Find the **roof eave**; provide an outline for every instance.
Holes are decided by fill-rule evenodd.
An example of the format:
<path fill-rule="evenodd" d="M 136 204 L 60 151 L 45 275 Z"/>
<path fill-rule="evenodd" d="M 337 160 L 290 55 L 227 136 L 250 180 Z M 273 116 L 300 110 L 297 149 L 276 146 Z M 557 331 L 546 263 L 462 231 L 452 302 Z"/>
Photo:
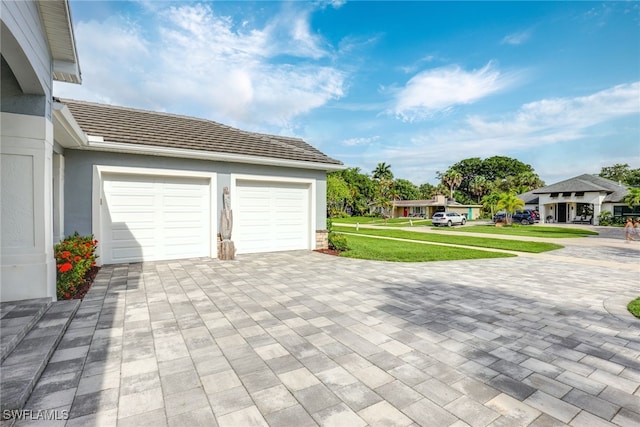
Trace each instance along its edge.
<path fill-rule="evenodd" d="M 263 165 L 315 170 L 332 171 L 346 170 L 346 166 L 342 164 L 334 164 L 318 162 L 303 161 L 257 156 L 244 155 L 197 150 L 183 149 L 114 142 L 104 141 L 102 137 L 96 136 L 88 135 L 88 143 L 86 148 L 101 151 L 107 151 L 134 154 L 152 155 L 170 157 L 176 157 L 193 159 Z"/>
<path fill-rule="evenodd" d="M 59 81 L 80 84 L 82 80 L 74 32 L 69 4 L 68 0 L 51 1 L 49 0 L 38 0 L 38 5 L 41 17 L 53 59 L 53 79 Z"/>
<path fill-rule="evenodd" d="M 54 102 L 52 111 L 54 130 L 54 140 L 62 146 L 66 148 L 79 148 L 86 147 L 88 143 L 88 138 L 79 125 L 66 105 L 59 102 Z"/>

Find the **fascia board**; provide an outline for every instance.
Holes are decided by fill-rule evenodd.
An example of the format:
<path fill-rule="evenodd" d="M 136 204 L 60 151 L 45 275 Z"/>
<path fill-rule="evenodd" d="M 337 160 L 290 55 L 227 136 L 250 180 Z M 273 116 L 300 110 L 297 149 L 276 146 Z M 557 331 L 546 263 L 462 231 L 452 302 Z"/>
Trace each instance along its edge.
<path fill-rule="evenodd" d="M 102 138 L 91 135 L 87 135 L 88 139 L 87 148 L 102 151 L 123 152 L 121 153 L 152 155 L 206 160 L 215 161 L 239 163 L 263 165 L 315 170 L 334 171 L 342 170 L 346 168 L 344 165 L 339 165 L 316 162 L 309 162 L 254 156 L 203 151 L 201 150 L 190 150 L 134 144 L 128 144 L 113 142 L 101 141 Z"/>
<path fill-rule="evenodd" d="M 64 147 L 67 148 L 75 148 L 84 147 L 87 145 L 88 141 L 86 134 L 84 133 L 66 105 L 58 102 L 54 102 L 52 111 L 54 127 L 54 140 Z"/>

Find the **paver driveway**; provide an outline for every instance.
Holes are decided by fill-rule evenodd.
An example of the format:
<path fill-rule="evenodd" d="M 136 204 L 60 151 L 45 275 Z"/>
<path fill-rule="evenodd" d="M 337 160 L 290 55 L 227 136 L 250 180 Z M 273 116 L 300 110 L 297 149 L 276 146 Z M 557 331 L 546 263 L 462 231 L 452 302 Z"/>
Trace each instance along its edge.
<path fill-rule="evenodd" d="M 296 252 L 239 256 L 236 261 L 198 259 L 103 267 L 26 408 L 70 410 L 66 425 L 295 426 L 319 425 L 330 426 L 447 426 L 640 425 L 640 322 L 624 312 L 624 304 L 638 293 L 638 269 L 570 263 L 563 256 L 596 256 L 603 251 L 586 248 L 560 250 L 556 256 L 407 264 L 344 259 L 310 252 Z M 608 248 L 633 265 L 640 253 L 635 246 Z"/>

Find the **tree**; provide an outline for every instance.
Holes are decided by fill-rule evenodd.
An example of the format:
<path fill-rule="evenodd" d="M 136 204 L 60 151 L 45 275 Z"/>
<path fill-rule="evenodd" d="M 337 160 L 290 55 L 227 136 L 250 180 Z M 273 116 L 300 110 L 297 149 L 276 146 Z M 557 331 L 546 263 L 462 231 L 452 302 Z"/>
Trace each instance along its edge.
<path fill-rule="evenodd" d="M 514 179 L 516 186 L 520 187 L 517 193 L 524 193 L 544 186 L 544 181 L 542 181 L 538 175 L 530 171 L 526 171 L 516 175 Z"/>
<path fill-rule="evenodd" d="M 524 200 L 517 198 L 516 194 L 510 193 L 502 193 L 499 197 L 496 207 L 499 209 L 504 209 L 507 213 L 507 223 L 511 224 L 512 220 L 512 215 L 515 211 L 524 207 Z"/>
<path fill-rule="evenodd" d="M 459 172 L 462 176 L 462 180 L 457 187 L 458 190 L 464 193 L 467 198 L 478 200 L 491 191 L 495 190 L 499 190 L 503 192 L 510 192 L 517 187 L 520 189 L 526 188 L 526 191 L 543 186 L 543 182 L 535 172 L 531 166 L 513 158 L 502 156 L 494 156 L 483 160 L 477 157 L 465 159 L 453 165 L 443 173 L 438 173 L 438 179 L 440 179 L 452 170 Z M 482 177 L 490 184 L 488 189 L 479 194 L 473 192 L 480 190 L 477 185 L 472 189 L 472 181 L 477 177 Z"/>
<path fill-rule="evenodd" d="M 399 200 L 418 200 L 420 196 L 419 189 L 411 181 L 404 179 L 396 179 L 393 184 L 393 186 L 399 197 Z"/>
<path fill-rule="evenodd" d="M 481 201 L 484 211 L 489 210 L 492 218 L 497 210 L 497 206 L 501 196 L 501 193 L 495 192 L 491 192 L 483 197 Z"/>
<path fill-rule="evenodd" d="M 385 219 L 391 217 L 391 211 L 393 207 L 393 202 L 397 200 L 398 196 L 397 192 L 393 189 L 393 181 L 385 179 L 381 179 L 378 181 L 378 191 L 377 196 L 375 200 L 375 204 L 381 207 L 383 216 Z"/>
<path fill-rule="evenodd" d="M 454 169 L 449 169 L 446 173 L 441 176 L 441 180 L 443 185 L 450 189 L 450 198 L 453 198 L 453 194 L 455 189 L 461 184 L 463 178 L 462 174 Z"/>
<path fill-rule="evenodd" d="M 379 181 L 383 179 L 389 180 L 389 181 L 393 180 L 393 174 L 391 171 L 391 166 L 386 164 L 385 162 L 380 162 L 376 167 L 373 172 L 373 179 Z"/>
<path fill-rule="evenodd" d="M 490 188 L 490 183 L 484 176 L 478 175 L 473 177 L 469 184 L 469 190 L 468 190 L 470 194 L 476 196 L 478 203 L 482 197 L 489 192 Z"/>
<path fill-rule="evenodd" d="M 362 215 L 368 213 L 371 204 L 375 199 L 377 190 L 375 182 L 367 175 L 361 172 L 359 168 L 355 167 L 332 173 L 341 176 L 348 186 L 351 196 L 347 201 L 346 210 L 355 215 Z"/>
<path fill-rule="evenodd" d="M 336 174 L 327 174 L 327 208 L 329 217 L 333 217 L 342 213 L 344 213 L 348 202 L 351 198 L 352 194 L 348 185 L 340 175 Z"/>
<path fill-rule="evenodd" d="M 533 172 L 534 170 L 531 166 L 520 161 L 519 160 L 504 156 L 493 156 L 482 161 L 482 175 L 486 178 L 492 181 L 496 179 L 496 178 L 505 179 L 509 176 L 516 176 L 525 172 Z"/>
<path fill-rule="evenodd" d="M 421 184 L 418 189 L 419 191 L 419 199 L 424 200 L 430 199 L 434 197 L 436 193 L 436 187 L 428 183 L 424 183 L 426 184 Z"/>
<path fill-rule="evenodd" d="M 640 185 L 640 168 L 636 169 L 631 169 L 628 164 L 616 164 L 612 166 L 602 167 L 599 176 L 605 178 L 609 179 L 613 181 L 620 182 L 626 185 L 635 186 Z"/>
<path fill-rule="evenodd" d="M 623 201 L 632 209 L 636 206 L 640 206 L 640 188 L 634 187 L 628 189 L 629 191 L 627 195 L 623 198 Z"/>

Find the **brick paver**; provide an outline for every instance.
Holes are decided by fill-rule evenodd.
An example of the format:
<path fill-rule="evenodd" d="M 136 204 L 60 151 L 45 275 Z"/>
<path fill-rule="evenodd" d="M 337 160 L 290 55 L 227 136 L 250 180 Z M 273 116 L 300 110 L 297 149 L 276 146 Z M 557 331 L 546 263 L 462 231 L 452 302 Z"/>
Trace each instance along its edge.
<path fill-rule="evenodd" d="M 69 411 L 68 425 L 205 425 L 209 426 L 396 425 L 450 426 L 635 425 L 640 418 L 640 321 L 625 313 L 622 305 L 638 294 L 639 272 L 628 260 L 638 260 L 639 247 L 586 244 L 539 256 L 430 263 L 392 263 L 345 259 L 306 251 L 238 256 L 236 261 L 196 259 L 103 267 L 25 409 Z M 568 262 L 571 256 L 598 259 L 600 251 L 610 257 L 615 252 L 626 260 L 609 265 Z"/>

